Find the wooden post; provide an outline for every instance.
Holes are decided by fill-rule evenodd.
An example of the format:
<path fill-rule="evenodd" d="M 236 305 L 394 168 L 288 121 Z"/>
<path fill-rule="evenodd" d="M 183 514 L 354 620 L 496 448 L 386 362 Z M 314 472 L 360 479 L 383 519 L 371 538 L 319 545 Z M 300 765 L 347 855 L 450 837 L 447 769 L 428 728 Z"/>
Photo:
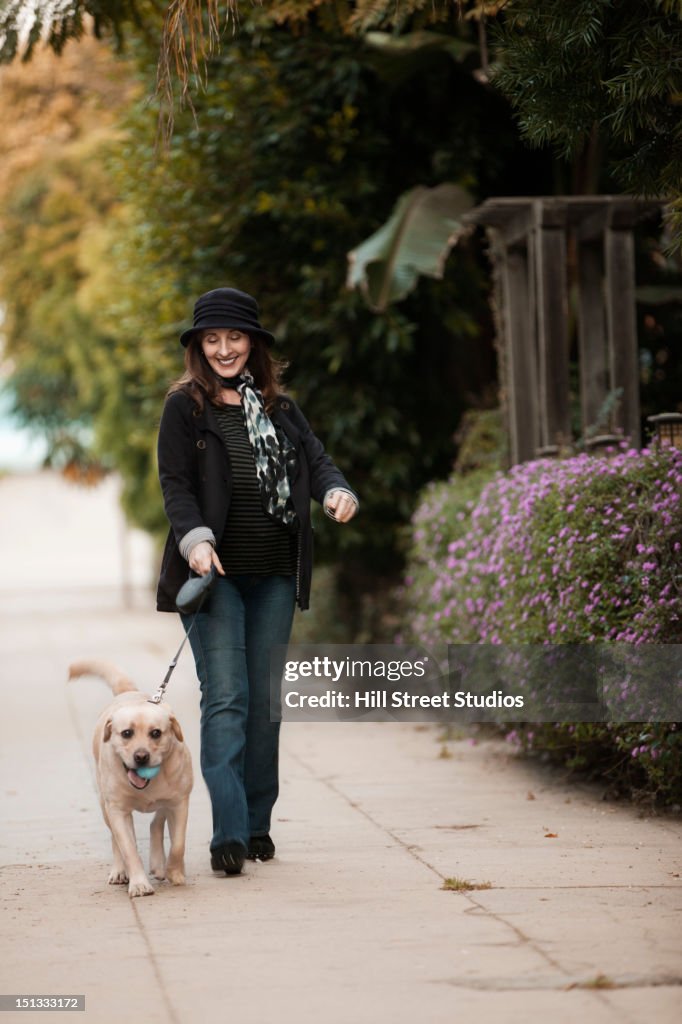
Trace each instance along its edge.
<path fill-rule="evenodd" d="M 550 200 L 537 199 L 534 204 L 534 220 L 533 239 L 535 278 L 535 294 L 537 309 L 537 336 L 539 375 L 539 396 L 540 446 L 545 447 L 570 443 L 569 374 L 567 315 L 568 309 L 566 272 L 566 216 L 563 204 Z"/>
<path fill-rule="evenodd" d="M 502 269 L 503 295 L 503 317 L 507 358 L 507 377 L 511 465 L 534 459 L 538 441 L 537 375 L 536 370 L 534 326 L 531 314 L 532 306 L 529 297 L 529 279 L 527 250 L 520 246 L 509 249 L 499 246 L 498 255 Z"/>
<path fill-rule="evenodd" d="M 623 390 L 614 418 L 614 425 L 622 429 L 634 447 L 640 447 L 641 441 L 639 394 L 639 370 L 636 323 L 634 242 L 631 227 L 632 221 L 611 217 L 604 233 L 605 293 L 609 370 L 612 388 Z"/>
<path fill-rule="evenodd" d="M 578 249 L 578 310 L 582 430 L 595 426 L 608 396 L 618 389 L 621 393 L 619 405 L 599 427 L 600 441 L 611 443 L 610 433 L 620 428 L 634 446 L 640 446 L 639 399 L 639 370 L 636 332 L 634 248 L 632 230 L 638 219 L 659 214 L 662 203 L 621 196 L 493 197 L 464 217 L 469 223 L 486 226 L 494 235 L 499 277 L 503 298 L 499 305 L 503 322 L 501 334 L 505 355 L 501 367 L 508 405 L 512 465 L 541 453 L 559 453 L 571 442 L 567 262 L 567 232 L 570 226 Z"/>
<path fill-rule="evenodd" d="M 609 371 L 604 298 L 604 272 L 603 249 L 598 240 L 586 242 L 578 242 L 578 329 L 582 433 L 585 438 L 590 427 L 594 433 L 604 434 L 612 424 L 612 417 L 601 423 L 597 422 L 609 392 Z"/>

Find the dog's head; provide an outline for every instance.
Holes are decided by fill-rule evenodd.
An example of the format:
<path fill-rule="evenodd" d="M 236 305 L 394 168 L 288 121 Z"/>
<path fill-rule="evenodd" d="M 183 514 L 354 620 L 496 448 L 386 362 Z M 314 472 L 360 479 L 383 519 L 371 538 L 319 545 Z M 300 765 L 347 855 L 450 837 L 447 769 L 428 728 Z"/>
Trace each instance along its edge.
<path fill-rule="evenodd" d="M 137 789 L 146 788 L 150 780 L 141 778 L 135 771 L 140 768 L 145 769 L 161 766 L 175 744 L 185 741 L 178 721 L 166 705 L 145 702 L 140 704 L 126 705 L 116 709 L 105 723 L 102 739 L 104 743 L 110 743 L 126 769 L 130 783 Z"/>

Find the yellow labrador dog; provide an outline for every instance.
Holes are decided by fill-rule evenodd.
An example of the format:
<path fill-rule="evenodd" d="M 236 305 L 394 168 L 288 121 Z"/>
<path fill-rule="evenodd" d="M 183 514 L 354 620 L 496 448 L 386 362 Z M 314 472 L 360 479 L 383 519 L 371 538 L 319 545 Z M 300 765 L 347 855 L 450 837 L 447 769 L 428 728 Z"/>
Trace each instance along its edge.
<path fill-rule="evenodd" d="M 150 829 L 150 874 L 158 879 L 166 878 L 174 885 L 185 884 L 184 857 L 189 798 L 193 783 L 191 755 L 184 741 L 181 727 L 166 703 L 153 704 L 112 664 L 100 661 L 78 661 L 69 666 L 69 680 L 91 674 L 107 681 L 116 697 L 100 717 L 95 728 L 93 747 L 102 813 L 112 835 L 113 863 L 108 880 L 109 884 L 128 884 L 129 897 L 152 895 L 154 890 L 147 877 L 137 849 L 132 811 L 155 813 Z M 168 821 L 171 844 L 167 861 L 164 852 L 164 825 Z"/>

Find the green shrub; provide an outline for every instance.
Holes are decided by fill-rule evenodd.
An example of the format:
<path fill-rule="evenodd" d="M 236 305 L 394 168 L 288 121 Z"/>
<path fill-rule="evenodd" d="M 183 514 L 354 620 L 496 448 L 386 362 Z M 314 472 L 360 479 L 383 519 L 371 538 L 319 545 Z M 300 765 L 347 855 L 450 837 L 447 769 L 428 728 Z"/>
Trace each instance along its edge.
<path fill-rule="evenodd" d="M 539 644 L 615 642 L 632 646 L 682 643 L 682 514 L 682 453 L 668 447 L 653 451 L 620 450 L 605 459 L 583 455 L 561 460 L 537 460 L 491 478 L 482 472 L 428 487 L 413 517 L 411 550 L 406 581 L 406 599 L 412 639 L 428 647 L 444 643 Z M 681 799 L 682 749 L 676 723 L 644 724 L 542 724 L 518 726 L 509 733 L 510 740 L 526 750 L 558 756 L 571 767 L 598 772 L 613 781 L 614 789 L 655 796 L 670 803 Z"/>

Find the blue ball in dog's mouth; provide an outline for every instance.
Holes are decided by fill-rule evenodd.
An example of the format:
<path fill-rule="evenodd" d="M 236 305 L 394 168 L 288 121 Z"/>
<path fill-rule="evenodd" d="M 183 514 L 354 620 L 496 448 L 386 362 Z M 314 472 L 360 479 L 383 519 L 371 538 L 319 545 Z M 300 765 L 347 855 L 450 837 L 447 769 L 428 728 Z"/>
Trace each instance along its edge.
<path fill-rule="evenodd" d="M 135 771 L 142 779 L 152 779 L 159 773 L 161 765 L 155 766 L 148 766 L 136 768 Z"/>

